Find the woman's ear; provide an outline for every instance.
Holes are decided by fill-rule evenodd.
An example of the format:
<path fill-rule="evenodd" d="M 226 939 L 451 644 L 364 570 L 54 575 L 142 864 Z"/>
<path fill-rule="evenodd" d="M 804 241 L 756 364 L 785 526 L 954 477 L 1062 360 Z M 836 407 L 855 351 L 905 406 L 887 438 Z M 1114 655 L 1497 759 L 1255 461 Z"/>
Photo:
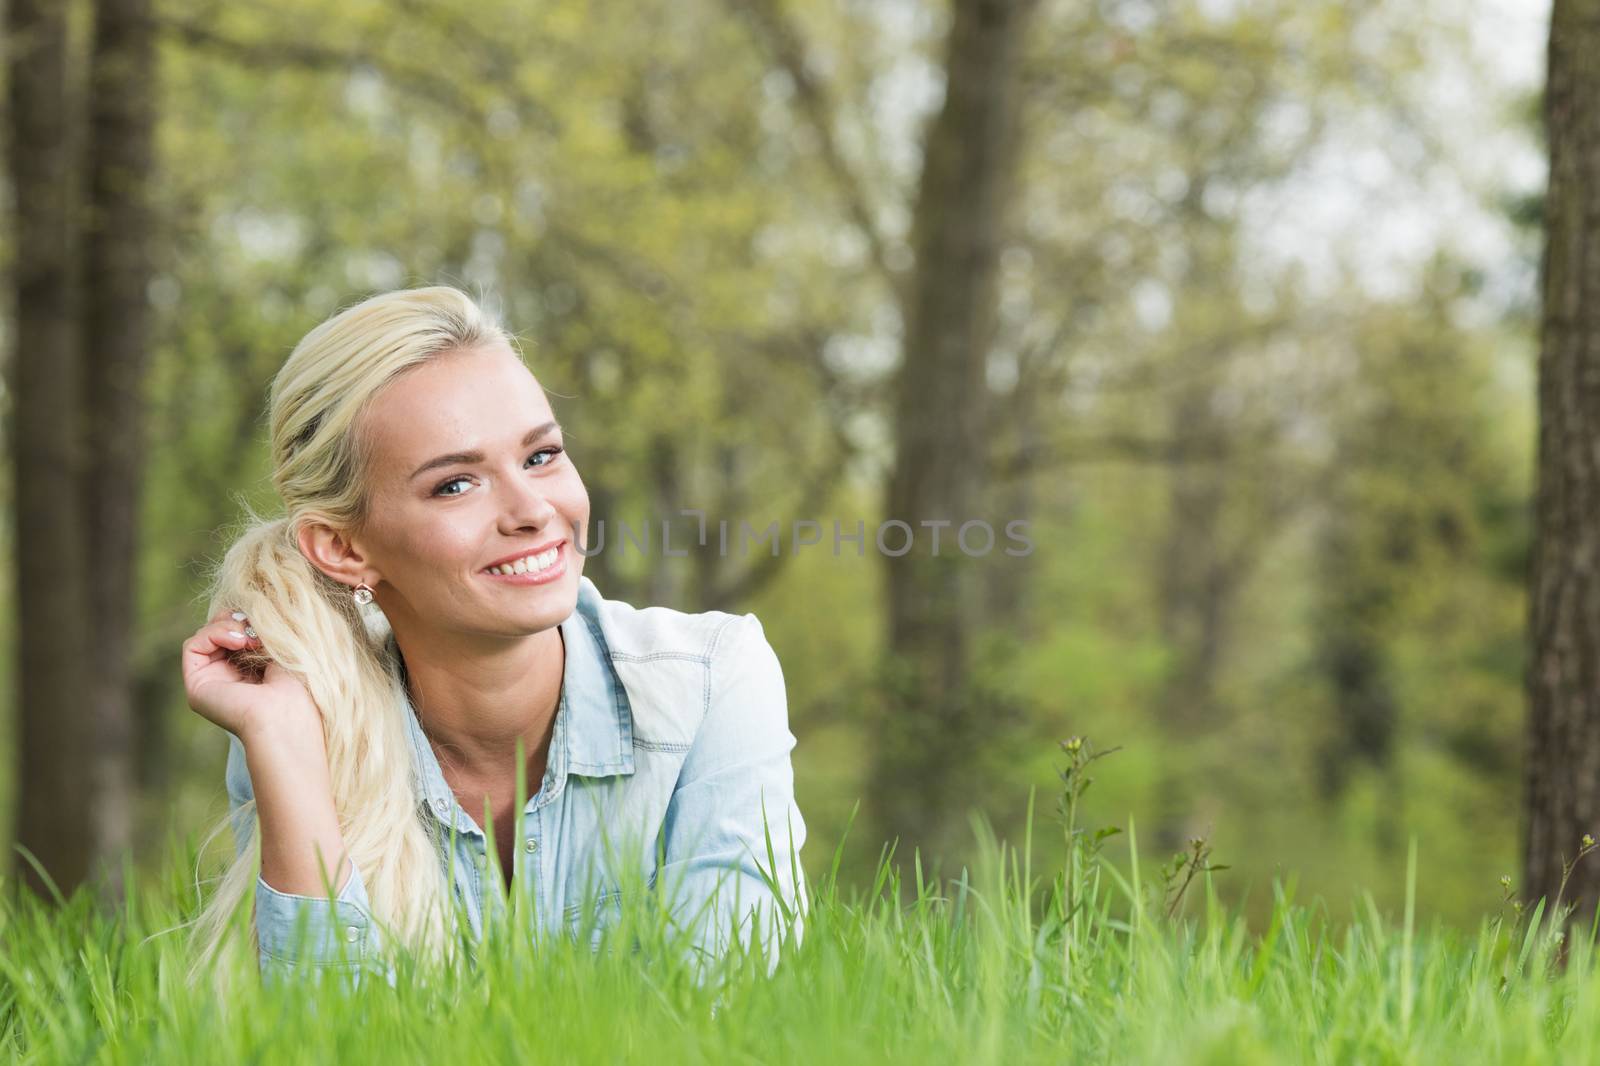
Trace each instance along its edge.
<path fill-rule="evenodd" d="M 352 587 L 362 583 L 375 587 L 380 578 L 369 566 L 347 534 L 319 521 L 309 520 L 302 523 L 297 532 L 297 539 L 301 552 L 313 566 L 334 580 Z"/>

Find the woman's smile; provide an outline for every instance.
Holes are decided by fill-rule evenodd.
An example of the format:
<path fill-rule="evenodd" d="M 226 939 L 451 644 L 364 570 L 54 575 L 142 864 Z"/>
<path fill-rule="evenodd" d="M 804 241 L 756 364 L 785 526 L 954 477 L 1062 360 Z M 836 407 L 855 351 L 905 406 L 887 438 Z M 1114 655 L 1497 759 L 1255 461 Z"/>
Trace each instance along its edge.
<path fill-rule="evenodd" d="M 567 543 L 564 539 L 552 547 L 542 550 L 533 550 L 490 568 L 483 568 L 479 573 L 499 582 L 516 585 L 538 585 L 550 583 L 564 576 L 567 571 Z"/>

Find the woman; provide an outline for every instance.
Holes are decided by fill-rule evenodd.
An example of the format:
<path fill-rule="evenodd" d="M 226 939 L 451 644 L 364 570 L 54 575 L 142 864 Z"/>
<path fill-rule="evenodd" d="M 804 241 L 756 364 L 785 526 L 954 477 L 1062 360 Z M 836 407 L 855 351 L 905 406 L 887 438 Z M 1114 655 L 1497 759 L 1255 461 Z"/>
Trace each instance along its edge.
<path fill-rule="evenodd" d="M 275 378 L 269 395 L 273 479 L 286 507 L 284 517 L 251 523 L 225 554 L 212 582 L 210 620 L 183 644 L 183 675 L 191 708 L 231 734 L 226 780 L 238 854 L 199 921 L 198 971 L 215 953 L 253 881 L 258 955 L 263 975 L 329 966 L 356 970 L 390 939 L 448 955 L 460 913 L 479 935 L 514 897 L 543 930 L 586 926 L 585 902 L 611 905 L 626 884 L 655 884 L 694 946 L 710 957 L 756 932 L 771 952 L 789 909 L 796 938 L 807 899 L 797 860 L 806 828 L 794 801 L 783 673 L 756 616 L 635 607 L 603 598 L 583 572 L 590 503 L 545 394 L 503 330 L 462 291 L 444 286 L 382 293 L 336 314 L 303 337 Z M 518 771 L 528 801 L 517 809 Z"/>

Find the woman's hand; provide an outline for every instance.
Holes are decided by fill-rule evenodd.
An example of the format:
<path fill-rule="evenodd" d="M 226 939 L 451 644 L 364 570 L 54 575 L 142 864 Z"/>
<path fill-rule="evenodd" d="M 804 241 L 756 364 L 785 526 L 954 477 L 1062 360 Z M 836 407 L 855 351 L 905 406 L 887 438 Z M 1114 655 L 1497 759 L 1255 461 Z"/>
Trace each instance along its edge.
<path fill-rule="evenodd" d="M 264 731 L 290 730 L 302 735 L 312 729 L 320 740 L 322 729 L 321 713 L 302 683 L 265 654 L 261 640 L 248 628 L 248 619 L 235 617 L 239 613 L 224 609 L 183 643 L 182 662 L 185 689 L 189 705 L 198 714 L 248 743 Z"/>

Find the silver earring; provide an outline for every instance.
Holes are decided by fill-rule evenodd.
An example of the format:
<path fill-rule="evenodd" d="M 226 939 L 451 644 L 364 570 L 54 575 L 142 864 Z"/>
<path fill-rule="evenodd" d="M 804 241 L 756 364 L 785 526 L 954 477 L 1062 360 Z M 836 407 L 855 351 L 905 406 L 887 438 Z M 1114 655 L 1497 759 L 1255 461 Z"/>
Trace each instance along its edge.
<path fill-rule="evenodd" d="M 362 605 L 369 604 L 373 598 L 373 590 L 363 582 L 354 589 L 353 598 L 356 603 Z"/>

